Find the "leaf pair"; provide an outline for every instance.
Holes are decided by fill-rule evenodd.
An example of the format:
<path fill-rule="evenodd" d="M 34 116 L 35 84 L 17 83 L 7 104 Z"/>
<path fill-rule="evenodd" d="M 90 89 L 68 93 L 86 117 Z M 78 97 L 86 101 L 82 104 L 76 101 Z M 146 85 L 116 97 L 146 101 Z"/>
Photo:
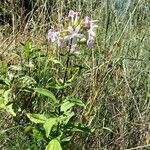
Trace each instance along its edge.
<path fill-rule="evenodd" d="M 27 114 L 27 117 L 34 123 L 39 124 L 39 123 L 43 124 L 44 130 L 45 128 L 46 137 L 48 138 L 53 126 L 58 124 L 59 120 L 59 118 L 55 117 L 47 118 L 45 115 L 41 114 Z"/>

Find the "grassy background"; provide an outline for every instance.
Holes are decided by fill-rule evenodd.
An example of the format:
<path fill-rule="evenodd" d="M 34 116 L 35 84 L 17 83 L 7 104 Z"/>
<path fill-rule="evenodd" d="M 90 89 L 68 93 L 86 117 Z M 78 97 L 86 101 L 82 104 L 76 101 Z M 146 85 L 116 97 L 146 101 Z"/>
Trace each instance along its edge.
<path fill-rule="evenodd" d="M 50 53 L 56 57 L 58 55 L 54 48 L 47 41 L 47 32 L 51 25 L 53 24 L 61 26 L 63 17 L 67 14 L 70 9 L 79 11 L 83 16 L 88 15 L 95 19 L 99 20 L 97 33 L 96 46 L 90 51 L 86 51 L 84 56 L 81 61 L 87 68 L 82 74 L 82 78 L 79 78 L 74 84 L 75 90 L 74 88 L 75 95 L 83 99 L 86 103 L 86 109 L 79 116 L 79 118 L 89 125 L 95 128 L 95 131 L 89 135 L 76 135 L 73 140 L 68 149 L 83 150 L 120 150 L 131 149 L 133 148 L 146 150 L 150 149 L 150 119 L 149 115 L 150 111 L 150 52 L 149 48 L 150 38 L 150 0 L 144 0 L 92 0 L 91 1 L 85 0 L 37 0 L 29 1 L 30 5 L 26 6 L 27 10 L 17 0 L 9 1 L 0 1 L 1 20 L 0 31 L 0 52 L 1 62 L 0 75 L 5 76 L 8 64 L 18 63 L 16 61 L 15 53 L 20 51 L 19 43 L 29 40 L 34 45 Z M 1 111 L 0 120 L 0 149 L 7 150 L 35 149 L 43 150 L 44 144 L 31 139 L 31 138 L 23 133 L 23 128 L 26 123 L 22 122 L 20 118 L 16 121 L 8 115 L 2 112 Z M 49 70 L 44 72 L 45 80 L 56 75 L 55 71 L 49 74 Z M 43 111 L 48 106 L 44 103 L 40 104 L 35 103 L 35 105 L 40 105 Z M 42 73 L 38 76 L 39 80 L 43 75 Z"/>

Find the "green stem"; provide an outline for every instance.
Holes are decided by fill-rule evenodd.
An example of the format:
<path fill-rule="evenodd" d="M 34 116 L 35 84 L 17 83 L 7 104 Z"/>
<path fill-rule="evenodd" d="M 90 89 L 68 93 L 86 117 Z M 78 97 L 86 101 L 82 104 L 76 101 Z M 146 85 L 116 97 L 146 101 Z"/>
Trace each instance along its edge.
<path fill-rule="evenodd" d="M 67 56 L 66 65 L 66 69 L 64 75 L 63 84 L 65 84 L 67 77 L 68 70 L 70 58 L 70 50 Z"/>
<path fill-rule="evenodd" d="M 63 79 L 63 85 L 64 85 L 67 79 L 68 74 L 68 70 L 70 58 L 70 54 L 71 46 L 70 44 L 69 50 L 67 54 L 66 66 Z M 61 92 L 60 95 L 60 99 L 59 103 L 61 103 L 63 99 L 64 93 L 64 91 L 65 93 L 64 88 L 59 92 Z M 58 122 L 57 129 L 57 135 L 59 135 L 60 122 L 59 124 Z M 58 112 L 59 117 L 61 114 L 60 106 L 59 105 Z"/>

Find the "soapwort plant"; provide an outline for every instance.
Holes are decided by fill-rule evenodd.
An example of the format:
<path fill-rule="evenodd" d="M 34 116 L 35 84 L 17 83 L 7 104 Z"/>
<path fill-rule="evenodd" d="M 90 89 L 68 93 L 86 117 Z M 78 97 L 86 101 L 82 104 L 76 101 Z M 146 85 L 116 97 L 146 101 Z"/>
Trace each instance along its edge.
<path fill-rule="evenodd" d="M 75 97 L 67 91 L 72 85 L 75 79 L 76 81 L 80 74 L 82 67 L 75 65 L 71 65 L 71 60 L 73 56 L 80 57 L 81 53 L 80 47 L 84 44 L 87 48 L 91 49 L 94 45 L 95 41 L 95 31 L 97 27 L 96 22 L 98 20 L 91 20 L 91 18 L 87 16 L 81 19 L 79 13 L 72 10 L 70 10 L 67 18 L 67 22 L 65 22 L 63 28 L 59 29 L 53 26 L 51 28 L 48 32 L 48 37 L 49 42 L 56 44 L 57 48 L 62 49 L 66 58 L 64 62 L 54 59 L 49 58 L 43 62 L 47 62 L 52 61 L 55 65 L 56 64 L 60 65 L 61 69 L 61 75 L 60 79 L 54 79 L 54 81 L 48 79 L 44 86 L 42 83 L 42 80 L 37 77 L 37 73 L 41 74 L 41 79 L 43 74 L 40 71 L 38 64 L 41 64 L 38 51 L 36 56 L 34 53 L 31 44 L 28 42 L 23 45 L 25 49 L 25 55 L 27 62 L 27 68 L 26 70 L 23 64 L 17 71 L 21 72 L 21 78 L 17 77 L 17 81 L 16 86 L 24 83 L 25 85 L 20 90 L 19 86 L 17 93 L 23 90 L 25 90 L 32 93 L 32 100 L 37 96 L 49 100 L 49 108 L 48 112 L 40 111 L 42 113 L 34 113 L 35 108 L 32 108 L 33 103 L 31 101 L 27 106 L 25 101 L 23 108 L 22 106 L 19 111 L 25 110 L 28 119 L 33 123 L 25 128 L 25 133 L 32 133 L 33 137 L 46 143 L 48 143 L 45 149 L 48 150 L 61 150 L 65 148 L 65 144 L 69 142 L 73 136 L 74 131 L 85 132 L 90 132 L 91 130 L 85 125 L 80 122 L 82 121 L 77 121 L 77 116 L 75 112 L 75 106 L 79 106 L 79 107 L 84 109 L 85 105 L 83 101 Z M 13 111 L 13 103 L 11 102 L 9 106 L 7 103 L 2 106 L 16 117 L 15 109 Z M 11 87 L 11 83 L 15 84 L 13 79 L 9 78 L 11 82 L 6 83 L 8 91 L 1 97 L 8 97 L 9 87 Z M 28 74 L 28 76 L 23 76 L 23 74 Z M 27 110 L 26 106 L 31 108 Z M 47 68 L 43 71 L 46 72 Z M 36 58 L 38 59 L 36 62 Z"/>

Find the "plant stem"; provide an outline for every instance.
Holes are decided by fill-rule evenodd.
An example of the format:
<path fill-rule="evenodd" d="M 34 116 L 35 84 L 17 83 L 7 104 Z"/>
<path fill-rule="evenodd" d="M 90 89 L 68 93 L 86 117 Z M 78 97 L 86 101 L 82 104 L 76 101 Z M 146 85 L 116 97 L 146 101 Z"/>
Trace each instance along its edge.
<path fill-rule="evenodd" d="M 68 70 L 70 58 L 70 54 L 69 56 L 70 52 L 70 50 L 67 56 L 66 65 L 66 69 L 64 75 L 63 84 L 65 84 L 67 77 Z"/>
<path fill-rule="evenodd" d="M 63 85 L 64 85 L 67 79 L 68 74 L 68 70 L 70 58 L 70 56 L 71 44 L 70 44 L 68 53 L 67 54 L 66 66 L 63 79 Z M 60 95 L 60 99 L 59 103 L 61 103 L 63 99 L 64 93 L 64 88 L 59 92 L 61 92 Z M 57 135 L 59 135 L 60 122 L 59 124 L 58 122 L 57 129 Z M 58 112 L 59 117 L 61 114 L 60 106 L 59 105 Z"/>

